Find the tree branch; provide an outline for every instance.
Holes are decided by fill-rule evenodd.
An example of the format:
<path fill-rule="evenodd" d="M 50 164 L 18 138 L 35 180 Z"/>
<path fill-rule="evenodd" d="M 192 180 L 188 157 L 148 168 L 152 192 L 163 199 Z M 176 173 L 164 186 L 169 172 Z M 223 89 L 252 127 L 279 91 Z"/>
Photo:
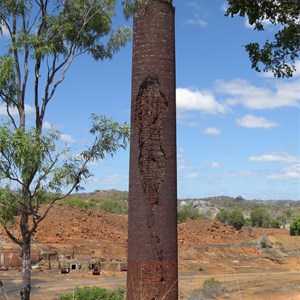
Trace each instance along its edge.
<path fill-rule="evenodd" d="M 9 230 L 5 224 L 3 227 L 8 237 L 15 243 L 21 247 L 22 247 L 23 243 L 23 242 L 15 237 Z"/>

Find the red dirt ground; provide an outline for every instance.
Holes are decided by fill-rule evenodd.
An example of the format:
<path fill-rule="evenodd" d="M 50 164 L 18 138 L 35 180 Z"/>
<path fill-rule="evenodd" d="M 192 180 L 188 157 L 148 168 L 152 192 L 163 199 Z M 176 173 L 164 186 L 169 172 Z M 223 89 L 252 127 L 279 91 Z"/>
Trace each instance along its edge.
<path fill-rule="evenodd" d="M 300 267 L 299 263 L 300 241 L 299 237 L 290 237 L 287 229 L 270 229 L 254 228 L 250 236 L 247 229 L 238 230 L 215 221 L 201 221 L 190 221 L 178 225 L 179 259 L 179 269 L 185 277 L 179 282 L 181 299 L 187 299 L 187 295 L 194 289 L 198 289 L 205 278 L 214 277 L 225 283 L 230 291 L 226 299 L 270 299 L 274 300 L 293 299 L 299 299 L 300 289 Z M 39 226 L 33 238 L 33 245 L 69 246 L 74 247 L 76 251 L 89 252 L 95 256 L 99 255 L 108 259 L 115 258 L 126 259 L 127 231 L 127 216 L 116 215 L 100 211 L 95 211 L 59 205 L 54 205 L 47 217 Z M 259 243 L 263 236 L 267 237 L 271 247 L 265 249 L 259 248 Z M 0 226 L 0 239 L 9 240 Z M 269 274 L 267 278 L 261 278 L 265 274 Z M 17 233 L 17 228 L 13 228 L 14 232 Z M 190 271 L 192 277 L 188 278 Z M 285 248 L 284 252 L 280 247 Z"/>

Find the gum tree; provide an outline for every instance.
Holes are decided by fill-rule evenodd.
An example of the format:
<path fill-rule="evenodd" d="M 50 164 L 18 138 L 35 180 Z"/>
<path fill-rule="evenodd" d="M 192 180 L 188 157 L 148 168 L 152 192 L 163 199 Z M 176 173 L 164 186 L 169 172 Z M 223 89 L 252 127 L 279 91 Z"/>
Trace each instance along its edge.
<path fill-rule="evenodd" d="M 266 24 L 270 24 L 275 28 L 276 32 L 272 41 L 266 40 L 263 46 L 256 42 L 247 44 L 245 48 L 249 55 L 253 68 L 258 72 L 262 71 L 266 72 L 271 71 L 275 77 L 292 77 L 295 67 L 295 60 L 298 59 L 300 51 L 300 0 L 277 0 L 273 1 L 267 0 L 228 0 L 229 6 L 226 15 L 232 17 L 236 15 L 244 17 L 248 17 L 249 24 L 253 26 L 255 30 L 261 31 L 265 29 Z"/>
<path fill-rule="evenodd" d="M 53 204 L 83 186 L 79 185 L 91 176 L 88 167 L 88 161 L 102 159 L 107 155 L 113 155 L 118 149 L 126 147 L 129 131 L 127 124 L 122 125 L 106 117 L 93 115 L 91 133 L 94 137 L 94 143 L 79 155 L 73 157 L 68 149 L 59 150 L 57 147 L 60 134 L 54 130 L 43 130 L 43 122 L 49 103 L 53 100 L 56 91 L 63 81 L 74 60 L 82 55 L 87 54 L 98 60 L 110 59 L 130 38 L 130 31 L 127 27 L 113 29 L 112 22 L 116 1 L 110 0 L 2 0 L 0 4 L 0 32 L 7 47 L 5 52 L 1 48 L 0 57 L 0 92 L 1 106 L 6 108 L 7 119 L 0 122 L 0 178 L 1 182 L 0 199 L 0 218 L 7 235 L 22 248 L 22 278 L 21 299 L 30 299 L 31 282 L 30 263 L 30 255 L 31 237 L 38 225 L 46 216 Z M 32 128 L 26 117 L 26 108 L 28 104 L 29 89 L 35 113 L 34 124 Z M 41 200 L 46 192 L 55 192 L 60 196 L 54 196 L 46 207 L 41 207 Z M 20 235 L 14 235 L 10 228 L 10 224 L 16 217 L 20 231 Z M 127 8 L 127 14 L 131 11 Z"/>

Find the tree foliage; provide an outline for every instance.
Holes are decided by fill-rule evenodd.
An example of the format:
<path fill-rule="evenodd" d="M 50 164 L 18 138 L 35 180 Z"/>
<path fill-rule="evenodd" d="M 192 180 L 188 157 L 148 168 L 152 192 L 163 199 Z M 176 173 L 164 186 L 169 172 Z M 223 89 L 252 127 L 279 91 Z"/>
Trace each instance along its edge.
<path fill-rule="evenodd" d="M 219 221 L 225 224 L 231 225 L 232 226 L 236 229 L 238 230 L 242 228 L 245 224 L 245 220 L 243 214 L 240 210 L 236 210 L 230 211 L 224 208 L 222 208 L 215 218 Z"/>
<path fill-rule="evenodd" d="M 38 214 L 43 196 L 52 193 L 52 200 L 48 202 L 48 208 L 55 202 L 64 198 L 73 191 L 78 191 L 83 189 L 83 183 L 92 176 L 88 167 L 88 163 L 93 160 L 105 159 L 106 154 L 112 155 L 118 150 L 126 147 L 129 136 L 129 129 L 128 125 L 121 125 L 109 118 L 102 116 L 93 115 L 93 123 L 90 132 L 95 136 L 93 145 L 77 156 L 72 156 L 68 148 L 58 152 L 56 145 L 60 135 L 55 131 L 51 130 L 41 133 L 34 128 L 27 131 L 11 126 L 7 124 L 0 126 L 0 180 L 6 179 L 14 187 L 19 187 L 15 189 L 8 188 L 2 189 L 4 205 L 0 206 L 0 220 L 8 232 L 7 222 L 11 221 L 10 216 L 17 212 L 25 202 L 32 218 L 32 226 L 30 233 L 34 232 L 37 226 L 44 218 L 48 212 L 48 209 L 41 215 Z M 22 246 L 22 240 L 13 239 L 16 243 Z M 62 189 L 69 191 L 64 194 Z M 8 211 L 10 206 L 11 214 Z"/>
<path fill-rule="evenodd" d="M 222 208 L 221 209 L 219 213 L 218 212 L 215 218 L 219 221 L 225 224 L 229 224 L 230 212 L 228 209 Z"/>
<path fill-rule="evenodd" d="M 293 219 L 290 225 L 290 235 L 292 235 L 299 236 L 300 234 L 300 215 L 299 215 L 294 218 Z"/>
<path fill-rule="evenodd" d="M 262 45 L 256 42 L 247 44 L 245 47 L 249 55 L 253 68 L 258 72 L 262 71 L 266 72 L 271 71 L 275 77 L 291 77 L 295 69 L 295 60 L 299 57 L 300 49 L 300 2 L 297 0 L 278 0 L 274 1 L 266 0 L 228 0 L 229 6 L 226 15 L 232 17 L 236 15 L 248 18 L 249 24 L 253 26 L 255 30 L 261 31 L 265 29 L 267 23 L 272 24 L 276 32 L 272 41 L 268 40 Z"/>
<path fill-rule="evenodd" d="M 114 54 L 129 41 L 132 32 L 126 27 L 113 27 L 113 19 L 115 12 L 116 0 L 1 0 L 0 4 L 0 32 L 8 48 L 0 50 L 0 104 L 6 108 L 8 122 L 0 122 L 0 220 L 8 236 L 16 243 L 22 247 L 23 265 L 21 299 L 30 299 L 30 249 L 31 237 L 38 225 L 46 216 L 53 203 L 64 198 L 72 192 L 83 188 L 83 184 L 91 175 L 88 166 L 89 162 L 102 159 L 108 155 L 113 155 L 120 149 L 125 148 L 129 137 L 129 126 L 120 124 L 104 116 L 92 115 L 92 128 L 90 132 L 93 137 L 92 145 L 78 155 L 73 155 L 69 148 L 61 149 L 57 147 L 61 134 L 53 129 L 43 130 L 43 124 L 46 111 L 58 88 L 64 80 L 74 60 L 84 54 L 89 55 L 96 60 L 111 59 Z M 10 225 L 17 213 L 19 217 L 20 236 L 14 236 L 10 230 Z M 30 105 L 34 110 L 36 116 L 27 122 L 26 108 Z M 39 210 L 46 195 L 51 197 L 47 201 L 46 209 Z M 132 6 L 127 6 L 127 17 L 132 13 Z M 131 1 L 125 0 L 124 4 Z"/>
<path fill-rule="evenodd" d="M 30 0 L 5 0 L 0 3 L 0 26 L 7 31 L 8 48 L 6 53 L 0 57 L 0 97 L 6 105 L 8 114 L 11 118 L 12 122 L 16 123 L 11 109 L 17 108 L 20 116 L 20 127 L 25 128 L 25 100 L 29 76 L 33 76 L 34 84 L 34 99 L 36 118 L 36 129 L 41 129 L 47 105 L 54 95 L 57 88 L 64 80 L 66 74 L 75 58 L 83 54 L 90 54 L 95 60 L 101 60 L 112 57 L 114 53 L 127 43 L 131 36 L 130 28 L 120 27 L 114 30 L 112 22 L 116 0 L 79 0 L 65 1 L 57 0 L 53 1 L 43 0 L 34 1 Z"/>
<path fill-rule="evenodd" d="M 80 288 L 76 288 L 74 293 L 62 295 L 60 298 L 62 300 L 99 300 L 103 299 L 110 300 L 123 300 L 126 293 L 126 292 L 124 288 L 119 288 L 114 291 L 110 291 L 106 289 L 97 287 L 93 287 L 85 286 L 87 287 Z"/>
<path fill-rule="evenodd" d="M 188 220 L 198 220 L 202 219 L 202 217 L 198 209 L 198 208 L 191 206 L 193 205 L 188 205 L 186 206 L 180 207 L 177 212 L 177 220 L 179 223 L 184 222 L 185 222 Z"/>
<path fill-rule="evenodd" d="M 234 228 L 238 230 L 242 228 L 244 226 L 245 222 L 244 217 L 242 212 L 238 210 L 235 210 L 231 212 L 229 219 L 229 224 L 233 226 Z"/>
<path fill-rule="evenodd" d="M 263 208 L 256 208 L 251 211 L 250 215 L 252 223 L 252 226 L 263 227 L 269 227 L 270 219 L 267 209 Z"/>

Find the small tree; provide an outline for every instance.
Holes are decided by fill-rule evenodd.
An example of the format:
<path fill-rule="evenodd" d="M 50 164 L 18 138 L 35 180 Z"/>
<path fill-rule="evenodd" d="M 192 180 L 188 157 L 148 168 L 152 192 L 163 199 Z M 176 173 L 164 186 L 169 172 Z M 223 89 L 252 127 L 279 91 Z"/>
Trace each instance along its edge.
<path fill-rule="evenodd" d="M 191 206 L 193 205 L 187 205 L 189 206 L 184 206 L 178 209 L 177 214 L 177 220 L 179 223 L 184 222 L 188 220 L 199 220 L 203 218 L 199 212 L 198 208 Z"/>
<path fill-rule="evenodd" d="M 82 183 L 91 176 L 87 164 L 92 160 L 104 159 L 107 154 L 112 155 L 121 148 L 125 148 L 129 134 L 128 125 L 121 125 L 105 117 L 93 115 L 93 126 L 90 132 L 96 135 L 93 145 L 78 156 L 73 157 L 67 149 L 61 152 L 57 152 L 56 143 L 59 135 L 51 131 L 43 134 L 35 129 L 27 131 L 7 125 L 0 126 L 0 152 L 1 156 L 0 167 L 0 178 L 10 183 L 12 187 L 0 188 L 0 220 L 8 236 L 22 248 L 23 274 L 22 272 L 23 286 L 21 293 L 22 299 L 29 299 L 31 275 L 30 270 L 30 254 L 31 236 L 36 230 L 39 224 L 46 216 L 54 203 L 63 199 L 74 191 L 82 189 Z M 16 215 L 20 215 L 19 226 L 21 234 L 20 238 L 12 233 L 10 226 Z M 54 192 L 50 202 L 46 205 L 46 209 L 41 210 L 41 203 L 46 192 Z M 63 187 L 67 192 L 61 195 Z"/>
<path fill-rule="evenodd" d="M 283 215 L 281 215 L 277 217 L 276 220 L 279 224 L 281 228 L 282 227 L 285 228 L 285 226 L 287 223 L 287 218 Z"/>
<path fill-rule="evenodd" d="M 250 214 L 251 219 L 252 223 L 252 226 L 262 227 L 267 224 L 269 223 L 269 215 L 266 209 L 264 208 L 257 208 L 253 210 L 252 210 Z M 267 227 L 269 226 L 264 226 Z"/>
<path fill-rule="evenodd" d="M 221 208 L 220 212 L 216 215 L 215 219 L 225 224 L 229 224 L 230 215 L 230 211 L 224 208 Z"/>
<path fill-rule="evenodd" d="M 245 222 L 244 217 L 242 212 L 238 210 L 230 211 L 226 209 L 222 208 L 220 212 L 216 215 L 215 219 L 225 224 L 228 224 L 232 226 L 236 229 L 238 230 L 242 228 L 244 226 Z"/>
<path fill-rule="evenodd" d="M 238 230 L 242 228 L 244 226 L 245 222 L 244 217 L 242 212 L 238 210 L 235 210 L 231 212 L 229 219 L 229 224 L 233 226 L 234 228 Z"/>
<path fill-rule="evenodd" d="M 126 27 L 113 30 L 112 21 L 117 0 L 1 0 L 0 5 L 0 35 L 5 33 L 6 53 L 0 55 L 0 99 L 6 109 L 9 122 L 0 124 L 0 177 L 2 189 L 0 193 L 0 219 L 8 236 L 22 248 L 22 278 L 21 299 L 26 300 L 30 299 L 31 282 L 30 263 L 30 254 L 31 237 L 38 225 L 45 217 L 54 203 L 82 187 L 80 184 L 91 176 L 87 164 L 93 160 L 103 159 L 107 155 L 112 155 L 119 149 L 125 147 L 130 132 L 126 124 L 122 125 L 102 116 L 93 115 L 91 133 L 95 138 L 91 146 L 79 155 L 73 157 L 68 148 L 59 152 L 56 147 L 61 134 L 53 130 L 43 131 L 43 122 L 47 108 L 57 89 L 61 84 L 75 59 L 84 54 L 89 54 L 96 60 L 112 58 L 113 54 L 126 44 L 131 35 L 130 30 Z M 29 128 L 26 119 L 27 94 L 31 83 L 33 104 L 35 112 L 34 127 Z M 19 216 L 20 237 L 13 235 L 9 225 L 14 219 L 15 214 Z M 41 211 L 41 200 L 46 192 L 56 192 L 45 209 Z M 127 17 L 130 12 L 130 1 L 126 0 L 125 6 Z M 67 192 L 61 195 L 62 189 Z"/>
<path fill-rule="evenodd" d="M 290 225 L 290 235 L 292 235 L 296 236 L 300 235 L 300 215 L 299 215 L 294 218 L 293 219 Z"/>
<path fill-rule="evenodd" d="M 249 23 L 256 30 L 261 31 L 265 29 L 266 24 L 272 25 L 276 32 L 272 41 L 267 40 L 262 46 L 256 42 L 247 44 L 245 47 L 249 55 L 253 68 L 257 71 L 271 71 L 275 77 L 291 77 L 295 69 L 295 60 L 299 57 L 300 49 L 300 2 L 297 0 L 278 0 L 274 1 L 266 0 L 228 0 L 229 5 L 226 15 L 232 17 L 236 15 L 248 18 Z"/>

